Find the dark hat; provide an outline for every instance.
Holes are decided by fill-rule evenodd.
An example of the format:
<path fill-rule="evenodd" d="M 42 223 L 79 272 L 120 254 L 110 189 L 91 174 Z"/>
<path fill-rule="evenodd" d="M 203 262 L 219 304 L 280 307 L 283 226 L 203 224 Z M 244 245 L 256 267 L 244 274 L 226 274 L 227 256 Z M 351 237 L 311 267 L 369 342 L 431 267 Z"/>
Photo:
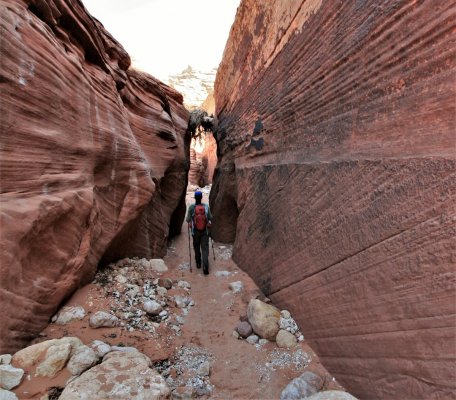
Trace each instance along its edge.
<path fill-rule="evenodd" d="M 202 198 L 203 195 L 201 191 L 197 190 L 194 195 L 195 198 Z"/>

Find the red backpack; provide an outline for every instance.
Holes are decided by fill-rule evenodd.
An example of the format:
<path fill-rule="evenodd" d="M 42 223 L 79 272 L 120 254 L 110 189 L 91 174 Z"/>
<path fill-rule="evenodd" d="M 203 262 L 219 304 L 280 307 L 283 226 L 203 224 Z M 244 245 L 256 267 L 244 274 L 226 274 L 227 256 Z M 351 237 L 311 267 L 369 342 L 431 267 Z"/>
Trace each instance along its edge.
<path fill-rule="evenodd" d="M 205 206 L 203 204 L 202 204 L 195 205 L 193 220 L 194 224 L 194 228 L 199 231 L 204 231 L 206 228 L 208 220 L 207 219 Z"/>

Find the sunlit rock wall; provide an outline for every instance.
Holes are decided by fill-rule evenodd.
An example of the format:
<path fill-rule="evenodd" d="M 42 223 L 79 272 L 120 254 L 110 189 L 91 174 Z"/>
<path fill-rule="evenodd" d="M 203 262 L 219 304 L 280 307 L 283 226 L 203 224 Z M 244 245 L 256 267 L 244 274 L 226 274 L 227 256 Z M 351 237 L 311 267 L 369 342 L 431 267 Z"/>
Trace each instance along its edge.
<path fill-rule="evenodd" d="M 217 76 L 215 94 L 219 124 L 217 135 L 220 157 L 211 194 L 215 240 L 234 241 L 234 258 L 281 308 L 289 309 L 324 364 L 351 392 L 363 399 L 446 399 L 455 397 L 455 265 L 456 201 L 455 122 L 455 1 L 367 1 L 293 0 L 286 2 L 242 0 Z"/>
<path fill-rule="evenodd" d="M 188 114 L 182 105 L 182 96 L 152 77 L 128 69 L 131 60 L 124 50 L 104 29 L 100 23 L 89 16 L 78 0 L 10 0 L 0 1 L 1 19 L 1 66 L 0 70 L 1 100 L 1 216 L 0 301 L 2 308 L 0 331 L 0 353 L 10 353 L 24 345 L 44 327 L 60 303 L 79 286 L 91 280 L 99 262 L 133 255 L 149 257 L 164 255 L 169 230 L 175 233 L 179 231 L 185 211 L 184 201 L 188 163 L 184 142 Z"/>

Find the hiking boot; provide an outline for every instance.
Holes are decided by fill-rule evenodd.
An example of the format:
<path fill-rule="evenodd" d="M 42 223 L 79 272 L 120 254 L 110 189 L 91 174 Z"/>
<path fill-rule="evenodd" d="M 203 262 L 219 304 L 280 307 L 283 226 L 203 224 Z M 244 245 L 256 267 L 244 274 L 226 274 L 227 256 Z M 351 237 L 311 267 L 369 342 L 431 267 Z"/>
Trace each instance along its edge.
<path fill-rule="evenodd" d="M 198 263 L 196 266 L 197 269 L 200 269 L 201 267 L 200 263 L 199 265 Z"/>
<path fill-rule="evenodd" d="M 210 274 L 209 273 L 209 266 L 204 266 L 203 264 L 203 273 L 206 275 Z"/>

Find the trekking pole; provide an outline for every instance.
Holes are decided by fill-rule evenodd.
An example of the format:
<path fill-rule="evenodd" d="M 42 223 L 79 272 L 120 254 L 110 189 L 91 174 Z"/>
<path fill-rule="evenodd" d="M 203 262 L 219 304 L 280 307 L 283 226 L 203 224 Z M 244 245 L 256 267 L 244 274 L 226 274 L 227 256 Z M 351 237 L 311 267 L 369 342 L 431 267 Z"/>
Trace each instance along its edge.
<path fill-rule="evenodd" d="M 192 273 L 191 255 L 191 251 L 190 238 L 190 226 L 188 226 L 188 233 L 189 249 L 189 258 L 190 272 Z"/>
<path fill-rule="evenodd" d="M 214 261 L 216 260 L 215 255 L 214 249 L 212 236 L 208 236 L 210 237 L 211 245 L 212 245 L 213 255 Z"/>

